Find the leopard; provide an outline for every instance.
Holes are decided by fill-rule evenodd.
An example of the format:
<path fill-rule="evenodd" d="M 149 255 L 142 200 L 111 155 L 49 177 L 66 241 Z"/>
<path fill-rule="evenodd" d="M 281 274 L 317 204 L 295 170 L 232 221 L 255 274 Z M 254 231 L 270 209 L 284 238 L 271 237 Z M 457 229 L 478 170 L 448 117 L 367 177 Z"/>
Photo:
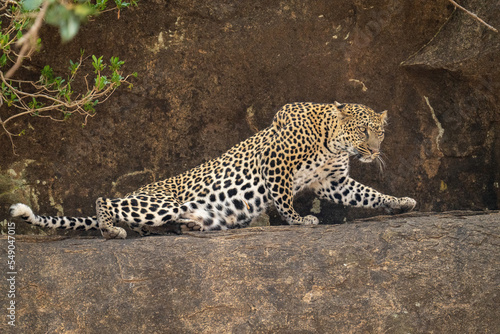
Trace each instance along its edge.
<path fill-rule="evenodd" d="M 11 217 L 42 227 L 81 230 L 99 229 L 105 239 L 125 239 L 128 233 L 118 223 L 127 225 L 141 236 L 153 234 L 156 227 L 165 227 L 175 232 L 224 230 L 247 226 L 257 219 L 272 203 L 282 218 L 290 225 L 318 225 L 319 219 L 313 215 L 300 216 L 293 206 L 294 197 L 303 190 L 310 189 L 317 197 L 345 206 L 375 209 L 382 208 L 391 213 L 399 213 L 413 210 L 417 203 L 413 198 L 388 196 L 349 177 L 349 161 L 351 157 L 365 163 L 381 160 L 381 144 L 384 139 L 388 111 L 377 112 L 365 105 L 353 103 L 329 103 L 297 102 L 286 104 L 278 110 L 269 126 L 231 148 L 219 157 L 212 159 L 179 175 L 146 185 L 120 198 L 100 197 L 96 200 L 96 215 L 88 217 L 46 216 L 35 215 L 29 206 L 21 203 L 13 204 L 9 210 Z"/>

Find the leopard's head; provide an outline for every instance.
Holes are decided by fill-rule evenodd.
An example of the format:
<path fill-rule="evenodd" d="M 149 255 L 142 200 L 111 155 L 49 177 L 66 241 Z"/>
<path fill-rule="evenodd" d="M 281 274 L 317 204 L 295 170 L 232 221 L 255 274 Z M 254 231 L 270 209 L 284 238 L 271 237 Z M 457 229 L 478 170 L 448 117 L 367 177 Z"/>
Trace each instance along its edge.
<path fill-rule="evenodd" d="M 357 156 L 361 162 L 371 162 L 376 159 L 380 159 L 380 147 L 384 137 L 384 128 L 387 118 L 387 111 L 378 113 L 370 108 L 360 104 L 353 104 L 347 103 L 343 104 L 335 102 L 337 110 L 337 116 L 340 120 L 343 148 L 346 151 L 352 156 Z"/>

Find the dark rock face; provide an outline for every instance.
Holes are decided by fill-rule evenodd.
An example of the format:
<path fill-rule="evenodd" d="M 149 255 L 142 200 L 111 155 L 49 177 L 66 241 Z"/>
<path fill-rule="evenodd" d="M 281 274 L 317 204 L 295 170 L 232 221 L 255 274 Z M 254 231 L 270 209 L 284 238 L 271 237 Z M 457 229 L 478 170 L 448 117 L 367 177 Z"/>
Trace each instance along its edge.
<path fill-rule="evenodd" d="M 309 227 L 287 226 L 242 229 L 233 231 L 106 241 L 100 238 L 82 239 L 64 239 L 57 237 L 19 236 L 17 240 L 16 312 L 18 333 L 329 333 L 494 333 L 500 328 L 498 309 L 500 302 L 500 284 L 498 272 L 500 265 L 500 213 L 470 216 L 459 211 L 440 215 L 404 215 L 393 218 L 385 217 L 351 224 Z M 0 249 L 1 259 L 6 258 L 7 240 L 3 235 Z M 2 293 L 2 305 L 6 305 L 6 294 Z"/>
<path fill-rule="evenodd" d="M 41 68 L 49 62 L 57 72 L 64 73 L 69 59 L 77 59 L 81 49 L 108 59 L 114 54 L 126 61 L 125 71 L 140 73 L 132 90 L 121 89 L 99 107 L 97 114 L 83 130 L 80 119 L 75 118 L 63 123 L 51 123 L 44 119 L 32 118 L 18 122 L 18 130 L 26 129 L 27 136 L 15 139 L 17 155 L 13 155 L 7 138 L 0 135 L 0 218 L 6 217 L 7 208 L 14 202 L 21 201 L 32 205 L 36 211 L 44 214 L 93 215 L 98 196 L 119 196 L 146 183 L 174 175 L 216 156 L 269 124 L 276 110 L 285 103 L 296 101 L 332 102 L 336 101 L 364 103 L 378 110 L 389 109 L 390 122 L 383 148 L 388 166 L 382 175 L 377 166 L 353 162 L 352 175 L 360 181 L 386 193 L 417 198 L 420 211 L 460 209 L 498 209 L 500 202 L 500 148 L 499 127 L 500 37 L 445 1 L 411 2 L 398 0 L 318 1 L 311 3 L 264 1 L 240 2 L 219 0 L 210 2 L 190 0 L 186 1 L 142 1 L 137 8 L 124 11 L 118 21 L 114 12 L 105 13 L 84 27 L 76 39 L 61 46 L 56 31 L 48 26 L 41 35 L 46 47 L 32 59 L 32 68 Z M 323 202 L 315 210 L 323 223 L 337 223 L 349 218 L 371 215 L 375 212 L 338 208 Z M 500 10 L 494 2 L 468 0 L 460 3 L 494 26 L 500 27 Z M 302 214 L 310 213 L 312 196 L 303 196 L 296 205 Z M 24 69 L 26 77 L 38 77 L 37 73 Z M 272 215 L 271 223 L 281 222 Z M 10 112 L 0 108 L 0 115 Z"/>

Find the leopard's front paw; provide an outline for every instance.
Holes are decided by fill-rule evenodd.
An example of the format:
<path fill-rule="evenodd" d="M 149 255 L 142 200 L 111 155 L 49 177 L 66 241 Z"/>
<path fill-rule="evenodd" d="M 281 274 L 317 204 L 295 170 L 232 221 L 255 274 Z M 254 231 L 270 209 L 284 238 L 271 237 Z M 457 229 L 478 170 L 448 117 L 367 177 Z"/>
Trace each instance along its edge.
<path fill-rule="evenodd" d="M 417 203 L 416 200 L 413 199 L 408 197 L 398 198 L 400 205 L 399 209 L 403 212 L 405 212 L 412 211 L 415 207 Z"/>
<path fill-rule="evenodd" d="M 417 202 L 414 199 L 407 197 L 398 198 L 394 197 L 391 201 L 386 204 L 386 211 L 392 214 L 397 213 L 402 213 L 412 211 L 415 207 Z"/>
<path fill-rule="evenodd" d="M 318 225 L 319 223 L 319 219 L 316 217 L 312 215 L 307 215 L 309 216 L 301 217 L 293 222 L 293 224 L 302 225 Z"/>

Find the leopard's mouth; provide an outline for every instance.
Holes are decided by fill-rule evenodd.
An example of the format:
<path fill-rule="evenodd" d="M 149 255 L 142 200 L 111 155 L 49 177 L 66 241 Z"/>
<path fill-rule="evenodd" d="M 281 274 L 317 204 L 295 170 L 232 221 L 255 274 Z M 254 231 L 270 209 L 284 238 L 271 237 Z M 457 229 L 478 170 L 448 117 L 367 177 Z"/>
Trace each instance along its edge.
<path fill-rule="evenodd" d="M 364 163 L 368 163 L 372 162 L 375 158 L 376 157 L 370 156 L 364 156 L 360 154 L 358 155 L 357 156 L 357 157 L 360 161 Z"/>
<path fill-rule="evenodd" d="M 365 163 L 369 163 L 373 161 L 377 158 L 378 154 L 371 152 L 361 153 L 358 149 L 354 148 L 353 149 L 355 158 L 356 158 L 362 162 Z"/>
<path fill-rule="evenodd" d="M 373 161 L 378 157 L 378 153 L 371 152 L 370 150 L 359 149 L 355 147 L 352 146 L 347 148 L 344 150 L 350 154 L 350 156 L 351 156 L 356 158 L 362 162 L 365 163 L 369 163 Z"/>

